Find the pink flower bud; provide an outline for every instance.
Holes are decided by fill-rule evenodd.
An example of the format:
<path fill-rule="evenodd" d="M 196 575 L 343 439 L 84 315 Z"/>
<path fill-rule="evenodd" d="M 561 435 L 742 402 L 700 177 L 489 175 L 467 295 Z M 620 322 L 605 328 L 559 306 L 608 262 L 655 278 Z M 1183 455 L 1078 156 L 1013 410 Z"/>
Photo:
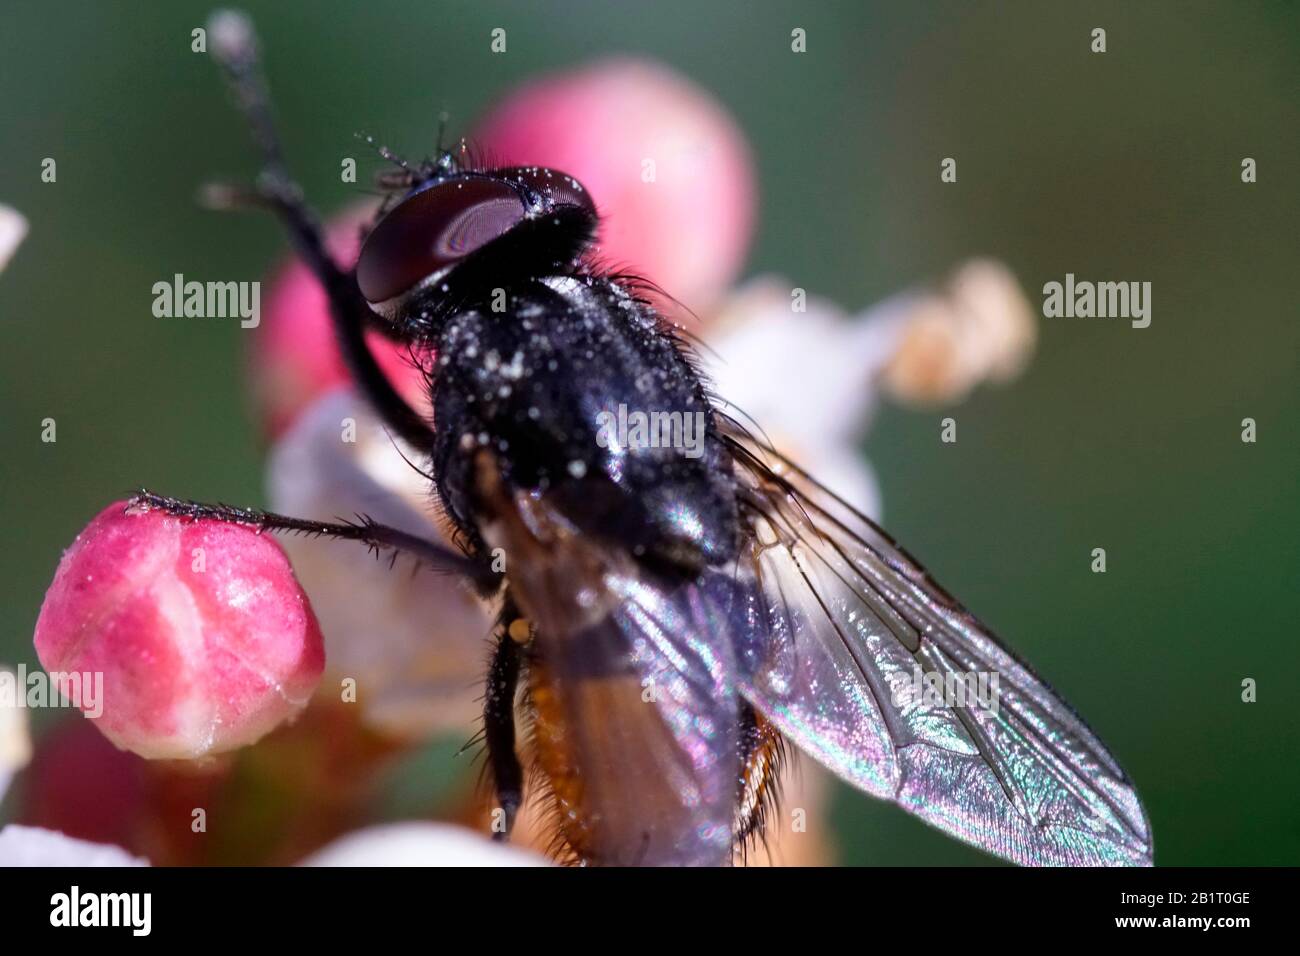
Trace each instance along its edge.
<path fill-rule="evenodd" d="M 754 175 L 748 145 L 733 119 L 715 98 L 661 64 L 633 59 L 613 59 L 528 84 L 499 104 L 471 137 L 495 163 L 551 166 L 578 178 L 594 199 L 602 218 L 599 253 L 609 262 L 644 275 L 691 309 L 702 310 L 735 280 L 751 238 L 755 201 Z"/>
<path fill-rule="evenodd" d="M 79 675 L 82 686 L 99 686 L 103 696 L 92 704 L 87 693 L 79 703 L 100 729 L 114 744 L 149 758 L 188 758 L 235 749 L 252 743 L 303 708 L 321 677 L 324 662 L 322 636 L 313 612 L 281 547 L 270 537 L 243 526 L 216 521 L 180 519 L 159 511 L 128 510 L 121 501 L 99 513 L 64 554 L 44 601 L 36 627 L 35 646 L 42 665 L 53 675 Z"/>

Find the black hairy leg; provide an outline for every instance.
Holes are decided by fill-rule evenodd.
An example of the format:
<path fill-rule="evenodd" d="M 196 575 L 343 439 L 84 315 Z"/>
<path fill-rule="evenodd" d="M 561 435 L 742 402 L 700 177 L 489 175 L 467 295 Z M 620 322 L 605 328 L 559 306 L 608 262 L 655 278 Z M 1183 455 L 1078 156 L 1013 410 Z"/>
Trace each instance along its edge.
<path fill-rule="evenodd" d="M 766 844 L 766 828 L 779 807 L 781 774 L 787 758 L 784 738 L 771 723 L 746 702 L 741 705 L 739 745 L 742 769 L 738 791 L 738 811 L 735 826 L 735 844 L 743 862 L 756 843 Z"/>
<path fill-rule="evenodd" d="M 253 190 L 214 186 L 205 191 L 210 205 L 226 208 L 253 204 L 274 210 L 285 227 L 296 250 L 319 280 L 328 296 L 336 337 L 352 378 L 388 426 L 406 442 L 426 455 L 431 451 L 433 438 L 430 424 L 403 399 L 382 372 L 364 339 L 366 327 L 388 328 L 373 312 L 358 288 L 354 271 L 343 271 L 326 249 L 319 225 L 305 203 L 300 186 L 289 176 L 273 121 L 269 97 L 261 74 L 256 40 L 251 23 L 242 14 L 226 11 L 217 14 L 210 26 L 212 52 L 246 120 L 262 158 L 262 170 Z"/>
<path fill-rule="evenodd" d="M 504 815 L 503 829 L 493 828 L 493 838 L 499 840 L 507 839 L 522 802 L 523 792 L 523 773 L 516 749 L 515 702 L 523 654 L 520 638 L 526 638 L 527 622 L 508 611 L 502 615 L 502 624 L 489 670 L 484 699 L 484 737 L 488 763 L 498 804 Z"/>
<path fill-rule="evenodd" d="M 390 551 L 395 555 L 407 554 L 436 571 L 458 574 L 470 580 L 483 596 L 490 595 L 499 585 L 499 576 L 487 563 L 444 546 L 397 529 L 376 523 L 361 515 L 355 522 L 325 522 L 291 517 L 254 509 L 247 509 L 218 504 L 207 504 L 168 497 L 142 490 L 127 501 L 127 509 L 146 510 L 156 509 L 181 518 L 215 520 L 247 526 L 258 531 L 285 532 L 355 541 L 366 545 L 375 552 Z"/>

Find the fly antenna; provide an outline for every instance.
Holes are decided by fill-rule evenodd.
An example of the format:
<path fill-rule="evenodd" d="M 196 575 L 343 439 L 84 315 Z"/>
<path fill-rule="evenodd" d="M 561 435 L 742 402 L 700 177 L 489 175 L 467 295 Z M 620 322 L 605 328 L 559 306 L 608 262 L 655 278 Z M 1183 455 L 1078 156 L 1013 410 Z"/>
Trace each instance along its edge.
<path fill-rule="evenodd" d="M 447 124 L 449 120 L 449 112 L 443 108 L 438 115 L 438 126 L 435 155 L 441 155 L 444 151 L 443 140 Z"/>
<path fill-rule="evenodd" d="M 384 159 L 396 165 L 406 172 L 414 174 L 407 161 L 391 151 L 388 147 L 377 143 L 373 136 L 359 132 L 354 136 L 363 141 L 373 149 Z"/>

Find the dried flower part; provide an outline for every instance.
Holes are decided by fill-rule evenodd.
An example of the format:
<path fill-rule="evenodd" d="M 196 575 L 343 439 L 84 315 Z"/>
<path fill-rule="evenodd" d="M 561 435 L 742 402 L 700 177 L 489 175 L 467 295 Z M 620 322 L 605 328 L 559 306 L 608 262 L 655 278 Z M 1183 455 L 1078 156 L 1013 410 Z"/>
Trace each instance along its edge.
<path fill-rule="evenodd" d="M 882 371 L 882 384 L 896 400 L 920 404 L 938 403 L 962 397 L 974 384 L 973 366 L 962 358 L 957 318 L 947 301 L 937 295 L 926 295 L 914 303 L 897 351 Z"/>
<path fill-rule="evenodd" d="M 705 309 L 728 288 L 738 274 L 751 238 L 755 204 L 754 174 L 748 145 L 734 120 L 712 96 L 665 66 L 642 60 L 618 57 L 528 84 L 499 104 L 477 128 L 471 141 L 482 146 L 493 162 L 547 165 L 576 177 L 594 199 L 602 218 L 598 252 L 605 261 L 644 275 L 691 309 Z"/>
<path fill-rule="evenodd" d="M 323 646 L 317 621 L 283 551 L 273 539 L 249 528 L 210 520 L 182 520 L 158 511 L 128 510 L 120 501 L 98 514 L 65 553 L 43 603 L 34 634 L 37 654 L 56 685 L 74 677 L 82 692 L 78 705 L 116 745 L 149 758 L 193 758 L 246 746 L 299 712 L 312 694 L 323 670 Z"/>
<path fill-rule="evenodd" d="M 883 370 L 882 385 L 898 400 L 922 405 L 959 400 L 982 381 L 1005 382 L 1018 375 L 1034 350 L 1037 328 L 1032 309 L 1014 277 L 1003 265 L 989 260 L 974 260 L 957 270 L 943 293 L 921 294 L 912 299 L 896 351 Z"/>

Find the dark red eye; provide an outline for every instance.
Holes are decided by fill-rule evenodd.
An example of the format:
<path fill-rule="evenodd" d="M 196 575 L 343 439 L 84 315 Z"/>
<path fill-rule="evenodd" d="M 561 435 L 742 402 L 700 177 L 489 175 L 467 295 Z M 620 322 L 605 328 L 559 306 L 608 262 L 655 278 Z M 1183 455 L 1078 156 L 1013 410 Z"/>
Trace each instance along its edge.
<path fill-rule="evenodd" d="M 528 216 L 541 215 L 559 205 L 582 206 L 594 215 L 594 207 L 582 186 L 566 174 L 539 167 L 519 167 L 497 170 L 490 175 L 454 176 L 411 194 L 383 218 L 367 237 L 357 264 L 357 280 L 362 293 L 369 303 L 378 304 L 405 294 L 426 279 L 454 265 L 490 241 L 499 238 Z"/>
<path fill-rule="evenodd" d="M 481 177 L 448 179 L 408 196 L 375 227 L 365 241 L 357 266 L 357 279 L 362 293 L 370 303 L 380 303 L 406 292 L 425 279 L 449 267 L 483 245 L 507 232 L 528 214 L 518 188 L 500 180 Z"/>

